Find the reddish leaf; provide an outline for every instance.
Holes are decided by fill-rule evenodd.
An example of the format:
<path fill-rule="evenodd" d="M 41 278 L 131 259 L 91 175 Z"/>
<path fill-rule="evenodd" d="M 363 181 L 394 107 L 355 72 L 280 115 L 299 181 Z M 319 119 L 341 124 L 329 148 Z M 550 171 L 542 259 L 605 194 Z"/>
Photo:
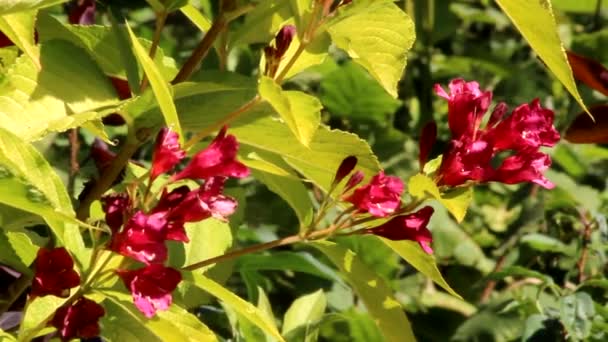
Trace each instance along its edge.
<path fill-rule="evenodd" d="M 597 105 L 588 109 L 595 119 L 594 123 L 586 113 L 579 114 L 569 127 L 565 135 L 565 139 L 573 143 L 608 143 L 608 104 L 601 105 Z"/>
<path fill-rule="evenodd" d="M 570 51 L 567 51 L 567 55 L 575 78 L 595 90 L 607 96 L 608 96 L 608 70 L 600 63 L 594 60 L 574 53 Z"/>

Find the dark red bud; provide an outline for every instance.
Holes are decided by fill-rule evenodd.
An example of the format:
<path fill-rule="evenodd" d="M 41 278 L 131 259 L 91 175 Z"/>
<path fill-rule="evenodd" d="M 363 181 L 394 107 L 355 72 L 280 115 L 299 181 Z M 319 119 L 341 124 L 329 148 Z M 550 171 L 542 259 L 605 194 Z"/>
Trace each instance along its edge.
<path fill-rule="evenodd" d="M 356 171 L 350 178 L 345 187 L 343 191 L 343 194 L 347 192 L 358 185 L 362 181 L 364 177 L 364 173 L 361 171 Z"/>
<path fill-rule="evenodd" d="M 431 121 L 424 126 L 422 130 L 419 145 L 419 162 L 420 170 L 422 170 L 427 161 L 432 148 L 436 140 L 437 132 L 437 126 L 435 122 Z"/>
<path fill-rule="evenodd" d="M 350 174 L 357 164 L 357 158 L 354 156 L 348 156 L 343 160 L 338 169 L 335 175 L 334 182 L 334 184 L 336 184 L 343 180 L 344 178 Z"/>
<path fill-rule="evenodd" d="M 69 12 L 68 16 L 68 20 L 70 24 L 86 25 L 90 25 L 95 24 L 95 17 L 96 5 L 94 0 L 79 0 L 74 8 Z"/>
<path fill-rule="evenodd" d="M 275 57 L 278 59 L 284 56 L 290 45 L 296 33 L 296 28 L 292 25 L 287 25 L 283 27 L 278 33 L 275 39 L 275 43 L 276 47 L 275 52 Z"/>

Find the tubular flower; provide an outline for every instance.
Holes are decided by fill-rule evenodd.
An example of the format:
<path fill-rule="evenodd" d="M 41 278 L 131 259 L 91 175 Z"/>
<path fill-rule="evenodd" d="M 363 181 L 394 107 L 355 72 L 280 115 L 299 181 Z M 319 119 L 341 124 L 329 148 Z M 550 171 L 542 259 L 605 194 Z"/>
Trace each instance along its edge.
<path fill-rule="evenodd" d="M 70 305 L 58 308 L 49 324 L 57 329 L 62 341 L 68 341 L 77 338 L 87 339 L 96 337 L 100 334 L 99 319 L 105 315 L 105 311 L 102 306 L 91 300 L 84 297 L 82 297 Z"/>
<path fill-rule="evenodd" d="M 214 177 L 207 180 L 203 186 L 196 190 L 191 191 L 184 197 L 183 201 L 170 212 L 169 217 L 170 221 L 197 222 L 212 217 L 222 220 L 226 220 L 226 217 L 230 215 L 236 210 L 237 202 L 233 198 L 221 194 L 224 184 L 225 178 L 221 177 Z"/>
<path fill-rule="evenodd" d="M 558 133 L 553 126 L 554 115 L 552 111 L 541 107 L 537 98 L 529 104 L 523 104 L 516 108 L 505 118 L 507 107 L 504 103 L 499 103 L 492 113 L 485 128 L 480 127 L 482 119 L 488 108 L 492 97 L 492 92 L 482 92 L 476 82 L 466 82 L 458 78 L 450 83 L 450 93 L 445 92 L 439 85 L 434 86 L 438 95 L 448 100 L 448 119 L 452 137 L 438 171 L 438 185 L 458 186 L 468 181 L 481 182 L 495 181 L 511 184 L 526 182 L 533 182 L 549 189 L 554 186 L 542 174 L 551 164 L 550 157 L 538 151 L 541 146 L 554 146 L 560 138 Z M 498 154 L 508 150 L 509 154 L 498 167 L 491 166 Z"/>
<path fill-rule="evenodd" d="M 118 253 L 136 260 L 147 264 L 156 263 L 163 263 L 167 257 L 167 248 L 165 245 L 167 226 L 166 214 L 161 212 L 147 215 L 140 211 L 137 211 L 126 224 L 122 231 L 114 235 L 110 245 L 110 249 Z"/>
<path fill-rule="evenodd" d="M 74 266 L 73 259 L 64 247 L 61 247 L 52 249 L 40 248 L 35 259 L 35 273 L 32 285 L 31 296 L 35 297 L 39 296 L 54 295 L 58 297 L 68 297 L 71 288 L 78 286 L 80 283 L 80 278 L 77 272 L 73 268 Z"/>
<path fill-rule="evenodd" d="M 154 316 L 157 310 L 164 310 L 168 309 L 172 302 L 172 293 L 182 279 L 180 272 L 175 269 L 156 264 L 154 264 L 135 270 L 120 270 L 116 271 L 132 294 L 135 306 L 147 317 L 150 318 Z"/>
<path fill-rule="evenodd" d="M 434 253 L 430 245 L 432 241 L 432 236 L 427 227 L 434 210 L 431 206 L 426 206 L 412 214 L 396 216 L 383 224 L 377 227 L 365 230 L 364 233 L 377 235 L 392 240 L 409 240 L 418 242 L 424 251 L 428 254 Z"/>
<path fill-rule="evenodd" d="M 173 181 L 187 178 L 192 179 L 208 179 L 212 177 L 226 177 L 243 178 L 249 176 L 249 169 L 244 165 L 236 160 L 236 156 L 239 145 L 234 135 L 226 135 L 227 128 L 225 126 L 218 134 L 208 147 L 195 155 L 187 166 L 180 172 L 172 177 Z"/>
<path fill-rule="evenodd" d="M 94 0 L 78 0 L 77 3 L 72 10 L 68 13 L 68 20 L 70 24 L 89 25 L 95 24 L 95 20 L 96 4 Z"/>
<path fill-rule="evenodd" d="M 152 168 L 150 174 L 150 178 L 152 181 L 162 174 L 170 170 L 178 164 L 185 156 L 185 151 L 181 149 L 178 139 L 178 134 L 166 127 L 163 127 L 160 131 L 157 137 L 153 154 L 152 163 Z"/>
<path fill-rule="evenodd" d="M 404 189 L 403 183 L 399 178 L 392 176 L 386 176 L 382 170 L 377 175 L 373 177 L 367 185 L 355 189 L 351 195 L 343 199 L 358 208 L 358 212 L 368 212 L 372 215 L 378 217 L 385 217 L 390 215 L 399 207 L 401 199 L 401 195 Z"/>
<path fill-rule="evenodd" d="M 128 210 L 130 205 L 130 198 L 125 194 L 117 193 L 102 197 L 101 200 L 102 205 L 102 209 L 105 213 L 106 222 L 113 232 L 118 232 L 123 224 Z"/>

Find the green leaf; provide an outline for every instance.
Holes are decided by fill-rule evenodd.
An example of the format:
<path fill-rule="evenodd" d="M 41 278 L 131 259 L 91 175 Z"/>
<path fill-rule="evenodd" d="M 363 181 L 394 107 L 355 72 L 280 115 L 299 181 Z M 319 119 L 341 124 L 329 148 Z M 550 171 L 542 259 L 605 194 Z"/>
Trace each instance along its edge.
<path fill-rule="evenodd" d="M 0 180 L 2 191 L 0 191 L 0 201 L 7 205 L 38 214 L 42 216 L 53 231 L 59 244 L 66 246 L 69 250 L 83 266 L 88 265 L 88 259 L 79 229 L 75 222 L 75 216 L 70 199 L 62 182 L 53 169 L 39 152 L 32 146 L 22 141 L 12 133 L 0 127 Z"/>
<path fill-rule="evenodd" d="M 497 0 L 498 4 L 507 15 L 526 40 L 555 76 L 566 88 L 585 111 L 588 111 L 577 89 L 576 84 L 561 41 L 558 34 L 558 30 L 551 5 L 550 0 L 527 1 L 529 0 Z"/>
<path fill-rule="evenodd" d="M 547 235 L 539 233 L 531 233 L 526 235 L 521 238 L 520 242 L 529 246 L 529 247 L 541 252 L 549 252 L 568 253 L 568 247 L 564 243 L 557 239 Z"/>
<path fill-rule="evenodd" d="M 105 26 L 89 25 L 72 25 L 64 24 L 50 15 L 41 12 L 37 22 L 40 41 L 43 43 L 49 40 L 58 39 L 65 40 L 85 50 L 89 55 L 107 75 L 122 77 L 129 76 L 129 82 L 132 92 L 139 93 L 139 83 L 132 79 L 134 71 L 142 73 L 144 71 L 138 71 L 138 65 L 130 47 L 129 35 L 124 25 Z M 178 73 L 174 60 L 165 56 L 160 47 L 155 54 L 154 61 L 157 67 L 161 72 L 165 80 L 171 80 Z M 151 45 L 150 41 L 140 38 L 140 42 L 147 50 Z"/>
<path fill-rule="evenodd" d="M 322 106 L 318 99 L 299 91 L 283 91 L 280 85 L 276 84 L 273 79 L 263 76 L 260 81 L 259 90 L 260 95 L 264 100 L 268 101 L 271 105 L 282 118 L 293 133 L 298 141 L 308 148 L 312 139 L 320 123 L 320 113 Z"/>
<path fill-rule="evenodd" d="M 300 223 L 300 229 L 304 229 L 312 222 L 313 214 L 313 206 L 308 191 L 301 181 L 254 170 L 252 170 L 252 173 L 255 178 L 264 184 L 272 191 L 277 194 L 287 202 L 296 214 Z"/>
<path fill-rule="evenodd" d="M 341 283 L 342 281 L 335 272 L 324 264 L 320 262 L 311 255 L 306 253 L 283 252 L 279 251 L 268 255 L 250 254 L 241 257 L 237 260 L 236 269 L 240 271 L 262 271 L 266 270 L 283 271 L 288 270 L 294 272 L 301 272 L 313 275 L 325 279 Z"/>
<path fill-rule="evenodd" d="M 0 230 L 0 263 L 8 266 L 18 271 L 27 275 L 31 275 L 32 271 L 29 267 L 35 258 L 39 247 L 32 242 L 28 235 L 22 232 L 15 232 Z"/>
<path fill-rule="evenodd" d="M 346 51 L 353 60 L 367 69 L 370 73 L 393 97 L 397 98 L 397 84 L 402 76 L 406 63 L 407 53 L 412 46 L 415 39 L 415 31 L 414 24 L 408 15 L 392 3 L 382 3 L 382 5 L 372 6 L 359 6 L 357 11 L 346 11 L 344 15 L 340 15 L 328 23 L 327 29 L 334 43 L 340 48 Z"/>
<path fill-rule="evenodd" d="M 568 332 L 569 336 L 577 340 L 583 340 L 589 337 L 591 333 L 592 322 L 595 315 L 595 311 L 592 298 L 586 292 L 576 292 L 576 293 L 563 297 L 560 302 L 560 319 Z"/>
<path fill-rule="evenodd" d="M 265 0 L 257 3 L 254 9 L 245 16 L 244 22 L 231 36 L 230 40 L 232 45 L 237 45 L 255 43 L 269 43 L 279 30 L 281 26 L 285 24 L 288 19 L 292 17 L 292 12 L 288 1 L 280 0 Z"/>
<path fill-rule="evenodd" d="M 129 341 L 133 340 L 158 341 L 217 341 L 215 334 L 197 318 L 184 309 L 174 304 L 167 311 L 158 311 L 155 317 L 151 319 L 146 318 L 133 304 L 131 296 L 123 293 L 112 291 L 98 292 L 105 298 L 103 305 L 106 310 L 106 314 L 101 321 L 103 328 L 101 332 L 103 337 L 111 341 Z"/>
<path fill-rule="evenodd" d="M 323 252 L 340 270 L 342 274 L 353 287 L 365 305 L 371 316 L 373 316 L 376 323 L 387 341 L 416 341 L 411 326 L 400 304 L 393 296 L 389 287 L 377 275 L 358 259 L 354 253 L 347 249 L 328 241 L 311 243 L 311 245 Z"/>
<path fill-rule="evenodd" d="M 382 241 L 412 266 L 444 289 L 449 293 L 454 296 L 462 299 L 462 297 L 453 290 L 445 280 L 441 274 L 438 268 L 434 257 L 424 252 L 415 241 L 394 241 L 378 237 Z"/>
<path fill-rule="evenodd" d="M 328 49 L 331 44 L 331 40 L 329 36 L 325 31 L 317 35 L 312 42 L 308 43 L 302 51 L 301 50 L 295 61 L 284 76 L 284 79 L 288 79 L 310 67 L 316 65 L 323 63 L 326 59 L 328 55 Z M 292 41 L 288 49 L 282 59 L 283 61 L 277 70 L 277 75 L 281 75 L 284 70 L 288 65 L 287 61 L 289 61 L 294 57 L 301 45 L 300 40 L 298 36 L 294 36 Z M 260 68 L 264 67 L 265 60 L 265 56 L 262 56 L 260 64 Z"/>
<path fill-rule="evenodd" d="M 508 266 L 504 268 L 497 272 L 495 272 L 489 275 L 488 278 L 497 280 L 502 279 L 508 276 L 514 276 L 530 278 L 536 278 L 541 280 L 545 283 L 550 284 L 554 282 L 551 277 L 539 272 L 520 266 L 514 265 L 516 266 Z"/>
<path fill-rule="evenodd" d="M 400 101 L 393 99 L 362 67 L 355 63 L 348 62 L 323 78 L 321 85 L 321 93 L 320 98 L 323 104 L 334 114 L 358 120 L 372 120 L 384 125 L 388 115 L 392 115 L 400 104 Z"/>
<path fill-rule="evenodd" d="M 157 100 L 165 120 L 167 126 L 173 130 L 178 134 L 180 143 L 183 144 L 183 134 L 175 106 L 173 102 L 172 89 L 165 80 L 153 61 L 148 55 L 148 53 L 141 44 L 128 25 L 127 24 L 127 29 L 130 35 L 135 55 L 142 66 Z"/>
<path fill-rule="evenodd" d="M 458 222 L 462 222 L 466 214 L 469 205 L 472 199 L 472 188 L 468 187 L 458 188 L 446 193 L 441 193 L 439 189 L 433 180 L 424 174 L 417 174 L 409 179 L 408 184 L 409 193 L 413 196 L 422 199 L 430 196 L 438 200 L 441 204 L 445 206 Z"/>
<path fill-rule="evenodd" d="M 199 287 L 223 302 L 232 308 L 240 315 L 254 324 L 258 326 L 261 330 L 280 341 L 285 341 L 277 330 L 273 322 L 270 321 L 263 312 L 249 302 L 247 302 L 236 295 L 219 284 L 208 278 L 197 273 L 192 273 L 192 276 L 195 280 L 195 284 Z"/>
<path fill-rule="evenodd" d="M 171 264 L 176 267 L 180 267 L 188 265 L 221 255 L 231 247 L 233 241 L 231 230 L 228 223 L 213 218 L 209 218 L 195 223 L 187 223 L 185 226 L 186 232 L 190 240 L 188 243 L 176 243 L 170 245 Z M 212 266 L 208 266 L 202 270 L 210 269 Z"/>
<path fill-rule="evenodd" d="M 4 0 L 0 2 L 0 15 L 4 15 L 28 10 L 33 10 L 51 6 L 62 3 L 68 0 Z"/>
<path fill-rule="evenodd" d="M 238 323 L 239 329 L 245 341 L 261 341 L 263 340 L 271 342 L 275 341 L 275 339 L 265 333 L 249 321 L 245 319 L 240 315 L 236 315 L 238 319 Z M 262 287 L 257 286 L 257 307 L 260 311 L 265 317 L 269 321 L 274 322 L 275 320 L 271 305 L 267 296 Z"/>
<path fill-rule="evenodd" d="M 308 342 L 317 341 L 318 327 L 312 326 L 315 324 L 321 319 L 326 309 L 327 301 L 324 293 L 322 289 L 320 289 L 313 293 L 299 297 L 293 302 L 284 315 L 282 330 L 282 334 L 286 336 L 297 329 L 305 329 L 307 333 L 302 341 Z"/>
<path fill-rule="evenodd" d="M 43 297 L 38 297 L 29 302 L 20 327 L 18 336 L 20 341 L 30 341 L 38 331 L 38 325 L 50 319 L 56 310 L 66 302 L 68 298 L 61 298 L 54 296 L 47 296 Z"/>
<path fill-rule="evenodd" d="M 106 111 L 119 104 L 112 86 L 107 78 L 83 50 L 67 42 L 61 41 L 50 41 L 42 45 L 40 55 L 41 71 L 36 67 L 31 60 L 22 56 L 9 71 L 6 80 L 0 87 L 0 126 L 29 141 L 38 139 L 51 131 L 61 131 L 90 120 L 99 119 Z M 86 112 L 101 111 L 98 115 Z M 71 118 L 72 113 L 80 115 Z"/>
<path fill-rule="evenodd" d="M 10 40 L 30 57 L 35 65 L 39 67 L 39 50 L 35 47 L 34 30 L 37 11 L 35 10 L 29 11 L 21 12 L 0 16 L 0 31 L 4 33 Z"/>
<path fill-rule="evenodd" d="M 180 8 L 180 11 L 198 28 L 203 32 L 207 32 L 210 28 L 212 24 L 210 20 L 201 13 L 197 8 L 190 4 L 188 4 Z"/>
<path fill-rule="evenodd" d="M 155 11 L 156 12 L 166 12 L 168 13 L 176 10 L 187 4 L 189 0 L 146 0 Z"/>

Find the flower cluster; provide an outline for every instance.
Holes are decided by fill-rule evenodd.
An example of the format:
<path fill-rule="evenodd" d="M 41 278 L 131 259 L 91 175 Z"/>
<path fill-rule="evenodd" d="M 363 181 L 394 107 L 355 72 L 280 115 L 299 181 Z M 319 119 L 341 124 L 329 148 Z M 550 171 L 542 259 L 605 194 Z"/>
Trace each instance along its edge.
<path fill-rule="evenodd" d="M 358 232 L 362 234 L 372 234 L 392 240 L 409 240 L 418 242 L 425 252 L 430 254 L 434 251 L 429 247 L 432 240 L 431 232 L 426 228 L 433 213 L 433 207 L 427 206 L 413 213 L 401 214 L 401 196 L 404 190 L 404 184 L 400 178 L 393 176 L 388 176 L 382 171 L 372 177 L 368 184 L 359 187 L 364 178 L 363 172 L 357 170 L 351 176 L 342 190 L 342 200 L 351 204 L 354 216 L 369 215 L 380 218 L 391 217 L 387 222 L 376 227 L 365 229 Z M 333 185 L 334 187 L 354 170 L 357 160 L 355 156 L 349 156 L 343 160 L 335 176 Z"/>
<path fill-rule="evenodd" d="M 481 91 L 477 82 L 466 82 L 460 78 L 449 83 L 449 93 L 436 84 L 435 90 L 438 95 L 448 101 L 448 122 L 452 137 L 437 173 L 439 185 L 456 186 L 469 182 L 483 182 L 496 181 L 508 184 L 532 182 L 549 189 L 553 187 L 552 183 L 542 175 L 550 165 L 551 161 L 549 156 L 539 151 L 541 146 L 554 146 L 561 137 L 553 126 L 554 113 L 550 110 L 541 107 L 537 98 L 528 104 L 523 104 L 513 110 L 511 114 L 506 117 L 507 107 L 504 103 L 499 103 L 493 111 L 485 127 L 481 128 L 482 119 L 491 104 L 492 96 L 491 91 Z M 497 160 L 503 153 L 509 154 L 502 160 Z M 494 162 L 499 167 L 493 167 Z"/>
<path fill-rule="evenodd" d="M 156 204 L 148 211 L 133 208 L 133 200 L 124 194 L 111 194 L 102 198 L 102 207 L 105 213 L 106 221 L 112 232 L 109 249 L 115 252 L 144 264 L 144 266 L 136 269 L 121 269 L 116 272 L 132 294 L 135 305 L 146 317 L 153 317 L 157 310 L 166 310 L 172 302 L 172 292 L 182 279 L 179 271 L 164 265 L 168 257 L 166 241 L 170 240 L 184 242 L 189 241 L 185 228 L 186 223 L 197 222 L 210 217 L 224 220 L 235 211 L 237 204 L 235 199 L 222 194 L 225 181 L 228 177 L 241 178 L 249 175 L 248 168 L 236 160 L 238 142 L 234 136 L 226 134 L 226 128 L 223 128 L 207 148 L 197 153 L 183 169 L 169 178 L 170 182 L 186 179 L 205 181 L 198 189 L 191 189 L 186 186 L 180 186 L 168 191 L 166 186 Z M 165 127 L 159 133 L 155 145 L 149 179 L 149 185 L 161 175 L 170 171 L 186 157 L 179 143 L 177 133 Z"/>
<path fill-rule="evenodd" d="M 35 274 L 30 294 L 31 298 L 51 295 L 66 298 L 70 295 L 70 289 L 80 285 L 80 276 L 74 269 L 73 259 L 64 247 L 50 249 L 40 248 L 35 259 Z M 82 296 L 80 296 L 73 301 L 57 309 L 50 322 L 51 325 L 57 328 L 60 337 L 64 342 L 76 337 L 85 338 L 91 338 L 99 335 L 99 320 L 105 313 L 103 307 L 95 302 Z"/>

